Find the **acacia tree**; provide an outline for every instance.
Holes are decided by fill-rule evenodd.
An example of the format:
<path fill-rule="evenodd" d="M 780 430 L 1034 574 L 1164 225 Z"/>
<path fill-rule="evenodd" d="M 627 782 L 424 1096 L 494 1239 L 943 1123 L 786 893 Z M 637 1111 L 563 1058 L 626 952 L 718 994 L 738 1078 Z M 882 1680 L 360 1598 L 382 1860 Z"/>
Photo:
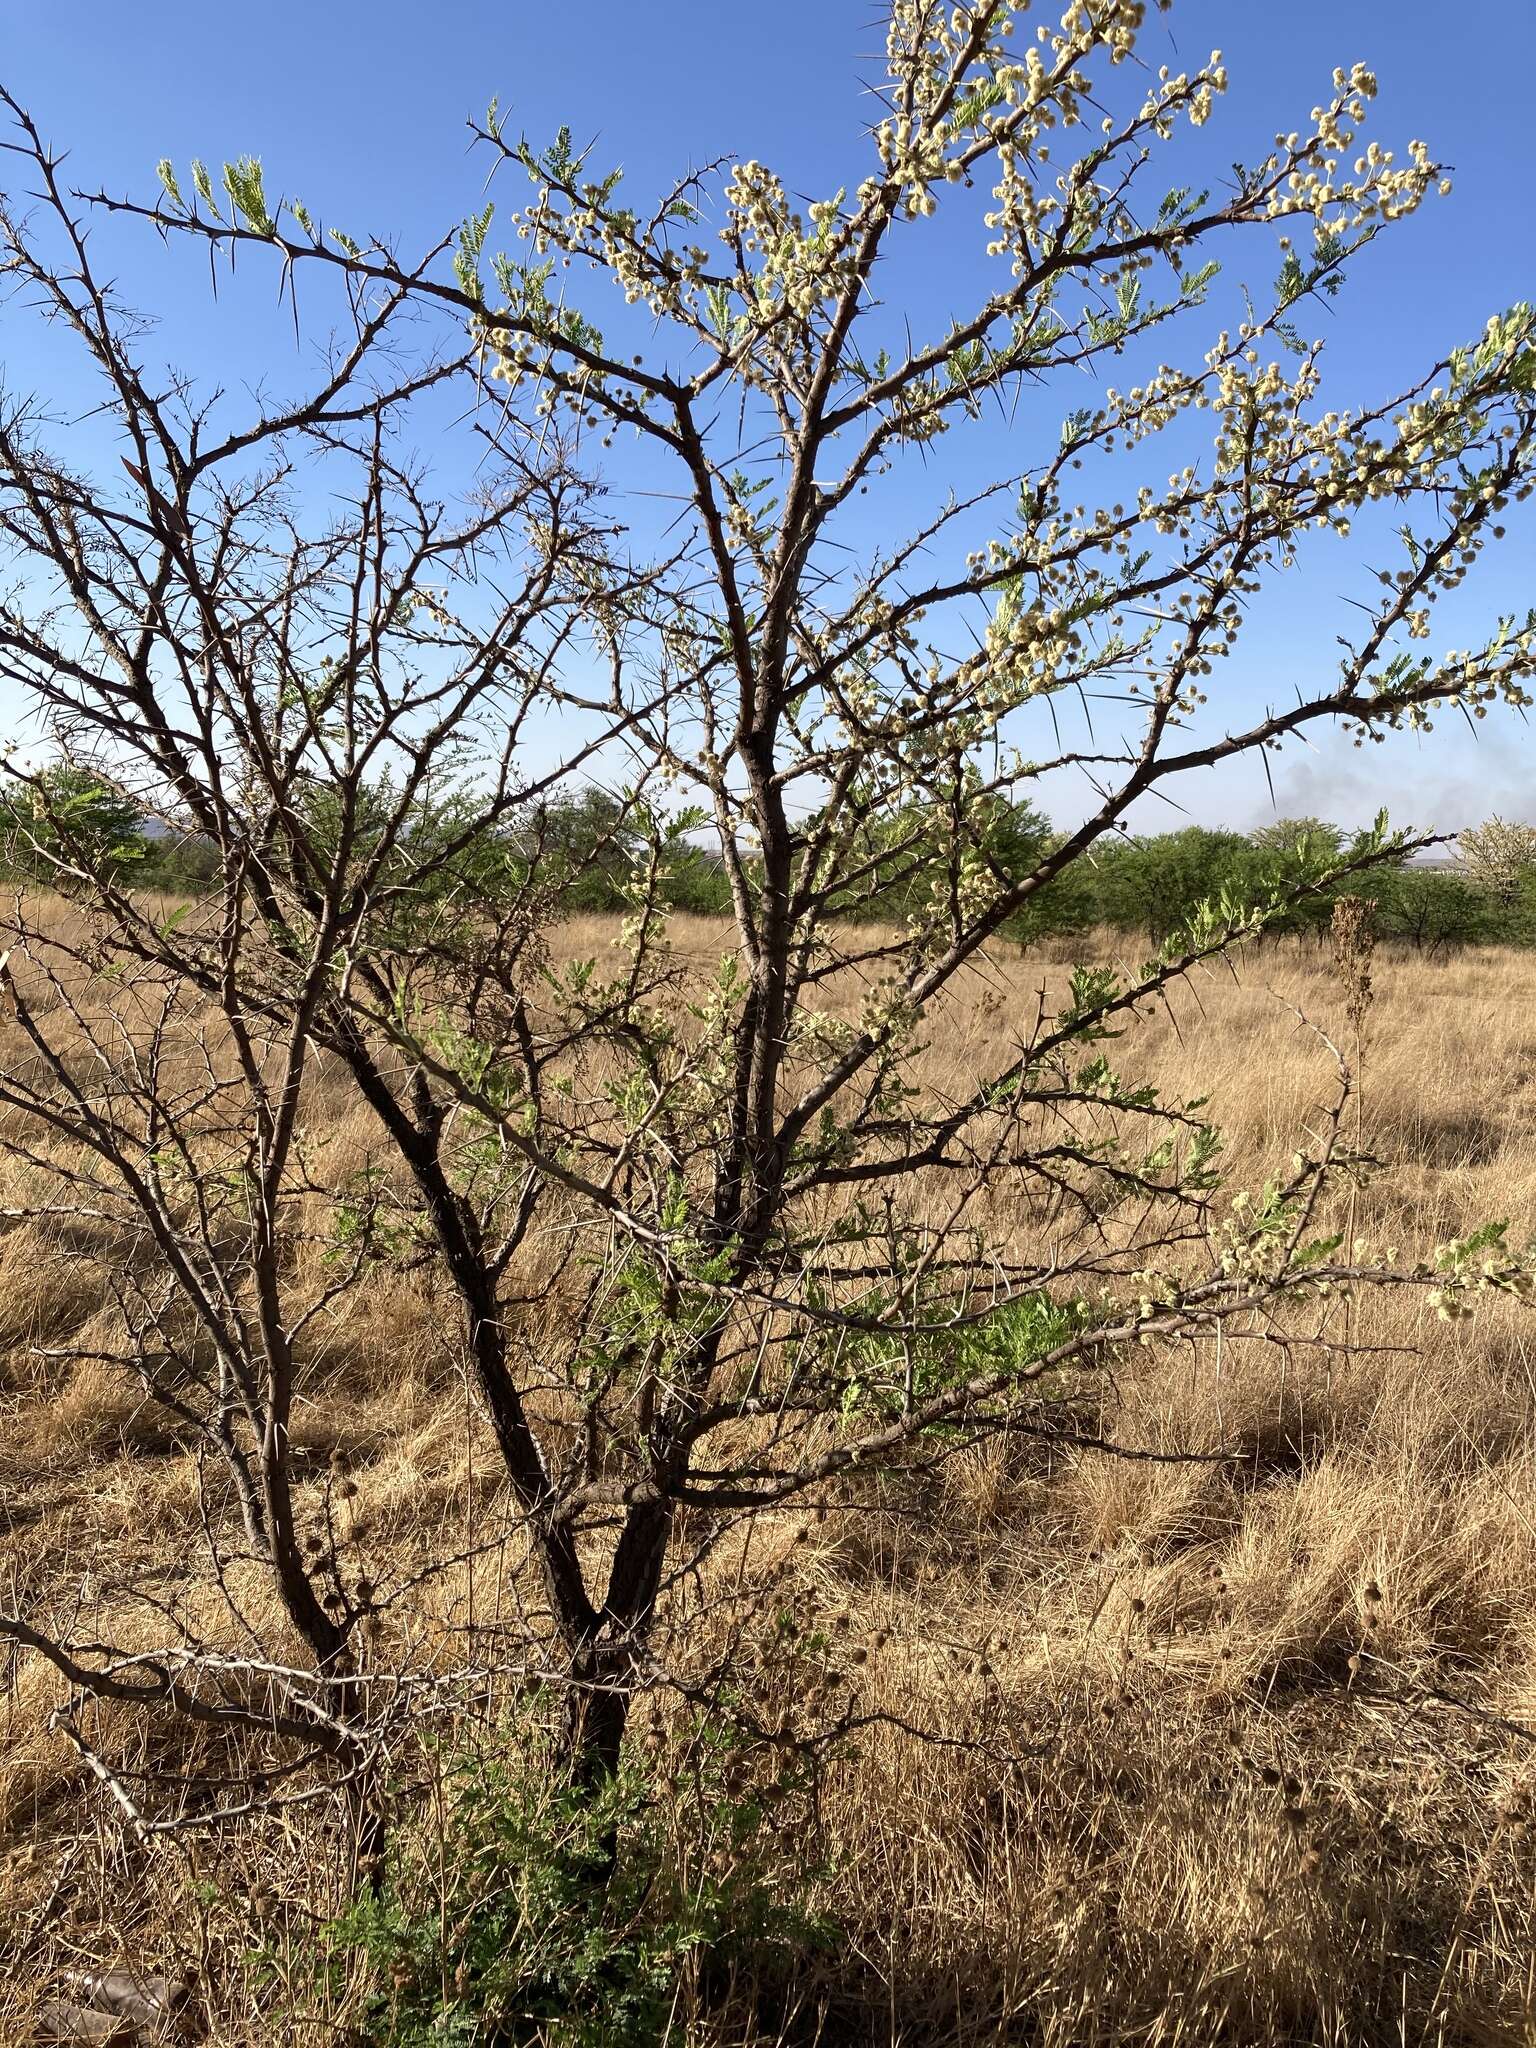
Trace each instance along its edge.
<path fill-rule="evenodd" d="M 1506 902 L 1512 901 L 1518 891 L 1522 877 L 1536 866 L 1536 828 L 1524 824 L 1507 822 L 1495 814 L 1481 825 L 1464 831 L 1457 842 L 1461 857 L 1472 876 Z"/>
<path fill-rule="evenodd" d="M 1020 1020 L 1007 1061 L 940 1092 L 913 1079 L 962 969 L 1154 790 L 1327 724 L 1372 744 L 1450 704 L 1528 703 L 1532 627 L 1499 620 L 1481 646 L 1426 652 L 1436 595 L 1459 582 L 1534 472 L 1536 323 L 1521 305 L 1375 404 L 1327 409 L 1321 352 L 1298 324 L 1375 237 L 1442 182 L 1430 152 L 1361 142 L 1373 78 L 1341 71 L 1311 122 L 1206 196 L 1156 183 L 1159 150 L 1224 89 L 1220 58 L 1177 76 L 1137 68 L 1137 0 L 1075 0 L 1030 41 L 1018 0 L 897 0 L 888 19 L 884 104 L 851 184 L 803 208 L 755 161 L 693 174 L 641 209 L 561 135 L 546 149 L 513 138 L 494 110 L 476 133 L 516 192 L 414 259 L 268 198 L 257 161 L 162 173 L 154 203 L 76 194 L 13 103 L 41 213 L 2 227 L 15 294 L 86 353 L 127 479 L 53 453 L 40 411 L 11 395 L 0 420 L 0 522 L 16 568 L 0 622 L 0 665 L 46 714 L 59 747 L 219 853 L 221 890 L 205 915 L 169 919 L 97 864 L 84 928 L 20 903 L 11 984 L 24 1054 L 0 1078 L 11 1152 L 65 1177 L 119 1272 L 120 1366 L 140 1373 L 222 1462 L 240 1542 L 274 1577 L 311 1669 L 282 1664 L 283 1738 L 320 1737 L 361 1772 L 370 1710 L 355 1637 L 387 1591 L 348 1584 L 306 1543 L 288 1438 L 309 1332 L 404 1218 L 457 1296 L 462 1337 L 545 1595 L 521 1654 L 563 1694 L 577 1781 L 611 1772 L 637 1688 L 720 1676 L 687 1624 L 698 1563 L 723 1530 L 1005 1428 L 1075 1425 L 1041 1387 L 1227 1320 L 1284 1334 L 1287 1300 L 1354 1284 L 1364 1271 L 1317 1219 L 1340 1151 L 1338 1111 L 1259 1200 L 1215 1207 L 1217 1138 L 1198 1105 L 1166 1104 L 1116 1074 L 1106 1043 L 1191 968 L 1406 842 L 1378 834 L 1252 898 L 1210 902 L 1134 977 L 1081 968 L 1060 1014 Z M 145 343 L 92 264 L 87 209 L 278 268 L 298 315 L 337 323 L 320 381 L 252 417 L 144 368 Z M 1331 674 L 1273 711 L 1222 711 L 1253 594 L 1385 512 L 1398 550 Z M 538 822 L 622 768 L 629 910 L 610 960 L 552 964 Z M 183 1643 L 145 1678 L 19 1614 L 0 1624 L 89 1690 L 232 1714 L 206 1645 Z M 731 932 L 719 973 L 701 983 L 667 943 L 667 864 L 707 832 L 730 889 Z M 341 1073 L 374 1115 L 382 1179 L 326 1190 L 305 1090 Z M 1232 242 L 1280 277 L 1181 369 L 1153 342 L 1199 325 Z M 473 496 L 439 500 L 405 451 L 450 399 L 484 461 Z M 913 256 L 933 234 L 976 238 L 975 293 L 935 322 Z M 1097 791 L 1080 823 L 1045 840 L 998 831 L 1053 769 Z M 1434 1285 L 1446 1314 L 1471 1284 L 1529 1285 L 1518 1265 L 1457 1246 L 1391 1282 Z M 559 1251 L 560 1314 L 522 1349 L 522 1250 L 532 1231 Z M 1056 737 L 1086 691 L 1120 707 L 1110 737 Z M 865 929 L 848 914 L 894 898 L 907 921 Z M 664 530 L 649 522 L 659 468 L 673 496 Z M 787 1699 L 780 1738 L 822 1710 Z"/>

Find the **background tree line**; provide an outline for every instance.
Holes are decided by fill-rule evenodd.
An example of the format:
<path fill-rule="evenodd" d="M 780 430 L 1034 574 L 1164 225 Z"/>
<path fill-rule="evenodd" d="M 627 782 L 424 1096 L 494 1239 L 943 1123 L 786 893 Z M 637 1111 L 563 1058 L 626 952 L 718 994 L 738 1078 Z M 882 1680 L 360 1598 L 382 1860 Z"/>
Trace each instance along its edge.
<path fill-rule="evenodd" d="M 672 909 L 703 915 L 730 915 L 730 886 L 724 863 L 698 842 L 692 813 L 663 817 L 639 799 L 592 784 L 537 802 L 476 832 L 471 791 L 424 797 L 396 859 L 434 868 L 436 893 L 523 890 L 535 874 L 542 896 L 563 914 L 624 913 L 645 890 Z M 1156 834 L 1121 835 L 1058 875 L 1006 924 L 1005 935 L 1022 944 L 1099 927 L 1162 938 L 1187 926 L 1202 904 L 1306 888 L 1310 876 L 1346 862 L 1358 838 L 1333 823 L 1309 817 L 1280 819 L 1248 832 L 1194 825 Z M 45 879 L 59 886 L 61 837 L 86 841 L 139 887 L 175 894 L 199 895 L 217 884 L 220 860 L 211 842 L 157 828 L 130 796 L 87 768 L 59 763 L 18 778 L 0 800 L 0 867 L 9 880 Z M 1376 867 L 1371 884 L 1379 935 L 1431 954 L 1472 945 L 1536 945 L 1536 830 L 1495 820 L 1462 836 L 1457 867 L 1430 866 L 1402 857 Z M 968 793 L 962 778 L 950 800 L 895 807 L 866 832 L 865 858 L 840 910 L 850 923 L 905 922 L 929 908 L 957 865 L 963 835 L 955 828 L 969 797 L 989 814 L 984 843 L 997 879 L 1030 872 L 1061 837 L 1028 799 L 1005 803 Z M 1269 932 L 1321 941 L 1342 884 L 1324 881 L 1269 922 Z M 321 823 L 329 797 L 318 781 L 308 798 Z M 450 835 L 461 848 L 446 868 L 435 856 Z M 392 792 L 381 788 L 375 804 L 382 826 Z"/>

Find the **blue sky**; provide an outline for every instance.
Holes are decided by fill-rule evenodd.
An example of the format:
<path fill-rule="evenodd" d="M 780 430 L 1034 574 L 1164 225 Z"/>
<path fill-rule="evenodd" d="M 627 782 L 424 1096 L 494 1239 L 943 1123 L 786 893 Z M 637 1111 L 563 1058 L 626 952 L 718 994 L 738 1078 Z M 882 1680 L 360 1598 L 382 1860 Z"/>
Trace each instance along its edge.
<path fill-rule="evenodd" d="M 262 155 L 270 193 L 296 193 L 327 220 L 413 242 L 438 234 L 476 203 L 483 169 L 466 153 L 465 118 L 497 94 L 512 123 L 541 138 L 565 120 L 601 161 L 622 163 L 637 198 L 669 184 L 682 164 L 721 154 L 765 159 L 808 196 L 856 182 L 865 164 L 858 133 L 871 105 L 860 84 L 880 73 L 874 0 L 665 0 L 588 0 L 583 7 L 442 0 L 430 9 L 393 0 L 272 0 L 255 10 L 169 0 L 138 8 L 81 0 L 65 9 L 12 0 L 4 8 L 3 76 L 54 142 L 70 146 L 75 180 L 153 196 L 155 160 Z M 1338 63 L 1370 62 L 1382 84 L 1373 130 L 1395 146 L 1419 135 L 1455 170 L 1456 190 L 1371 250 L 1329 332 L 1332 387 L 1343 400 L 1392 388 L 1513 299 L 1536 295 L 1536 213 L 1529 204 L 1529 81 L 1536 66 L 1536 7 L 1523 0 L 1466 0 L 1453 10 L 1419 1 L 1180 0 L 1168 16 L 1150 10 L 1141 53 L 1181 69 L 1222 47 L 1233 87 L 1197 143 L 1209 177 L 1303 121 Z M 1536 733 L 1506 715 L 1486 723 L 1481 746 L 1457 730 L 1360 754 L 1329 745 L 1273 761 L 1280 809 L 1321 811 L 1352 822 L 1386 799 L 1405 820 L 1452 826 L 1495 808 L 1532 815 Z M 160 318 L 166 353 L 229 382 L 284 376 L 294 345 L 280 323 L 212 312 L 206 270 L 186 250 L 162 254 L 148 247 L 135 288 Z M 1259 702 L 1330 645 L 1348 585 L 1341 566 L 1302 567 L 1223 685 Z M 1458 616 L 1527 608 L 1536 594 L 1529 525 L 1457 600 Z M 1201 817 L 1251 823 L 1270 805 L 1259 770 L 1183 793 Z M 8 316 L 0 326 L 0 353 L 10 384 L 49 389 L 57 368 L 34 335 Z M 952 276 L 952 252 L 935 236 L 926 259 L 936 296 Z M 1196 358 L 1210 339 L 1198 326 L 1183 329 L 1182 351 Z"/>

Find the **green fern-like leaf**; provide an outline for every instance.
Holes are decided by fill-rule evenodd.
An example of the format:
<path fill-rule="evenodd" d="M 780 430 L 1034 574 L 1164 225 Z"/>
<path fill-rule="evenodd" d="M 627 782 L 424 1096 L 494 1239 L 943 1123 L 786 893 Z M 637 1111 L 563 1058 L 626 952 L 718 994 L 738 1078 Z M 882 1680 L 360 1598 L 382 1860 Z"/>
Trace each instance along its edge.
<path fill-rule="evenodd" d="M 261 160 L 254 157 L 243 157 L 224 165 L 224 185 L 238 215 L 252 233 L 269 238 L 275 233 L 275 224 L 265 199 Z"/>
<path fill-rule="evenodd" d="M 222 221 L 223 217 L 216 198 L 209 173 L 205 164 L 201 159 L 194 159 L 191 165 L 194 188 L 215 219 Z"/>

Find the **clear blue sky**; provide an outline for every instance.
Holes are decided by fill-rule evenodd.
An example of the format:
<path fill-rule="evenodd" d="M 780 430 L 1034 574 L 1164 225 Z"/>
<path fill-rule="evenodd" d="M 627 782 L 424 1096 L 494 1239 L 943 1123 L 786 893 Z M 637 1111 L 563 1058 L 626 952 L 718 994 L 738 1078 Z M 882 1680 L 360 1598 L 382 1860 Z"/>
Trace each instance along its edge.
<path fill-rule="evenodd" d="M 586 5 L 385 0 L 270 0 L 260 9 L 160 0 L 147 7 L 78 0 L 66 7 L 9 0 L 0 70 L 52 140 L 70 146 L 75 181 L 153 196 L 155 160 L 262 155 L 270 194 L 297 194 L 328 220 L 414 242 L 440 233 L 476 202 L 482 168 L 465 153 L 464 119 L 498 93 L 511 122 L 539 138 L 568 121 L 579 141 L 598 137 L 597 160 L 623 163 L 636 200 L 669 183 L 683 164 L 725 153 L 773 162 L 793 189 L 814 195 L 857 180 L 865 164 L 858 134 L 871 106 L 859 83 L 880 73 L 874 0 L 586 0 Z M 1421 135 L 1455 169 L 1456 191 L 1371 251 L 1330 336 L 1330 361 L 1343 398 L 1386 391 L 1515 298 L 1536 296 L 1536 209 L 1531 205 L 1530 80 L 1536 72 L 1536 0 L 1396 0 L 1180 0 L 1168 16 L 1149 9 L 1143 56 L 1181 68 L 1222 47 L 1233 87 L 1198 142 L 1209 174 L 1263 153 L 1275 130 L 1302 124 L 1337 63 L 1370 62 L 1382 82 L 1373 131 L 1395 146 Z M 1454 825 L 1494 808 L 1536 816 L 1536 733 L 1506 717 L 1485 727 L 1483 745 L 1450 731 L 1432 748 L 1405 739 L 1365 757 L 1332 747 L 1274 763 L 1280 807 L 1355 819 L 1386 798 L 1404 819 Z M 148 256 L 142 295 L 160 316 L 166 353 L 235 384 L 261 375 L 282 330 L 259 322 L 246 338 L 211 316 L 206 272 L 187 253 Z M 1222 683 L 1262 698 L 1330 646 L 1343 584 L 1329 568 L 1311 583 L 1301 569 L 1275 624 Z M 1463 609 L 1487 614 L 1536 602 L 1536 563 L 1522 544 L 1469 591 Z M 1205 815 L 1249 823 L 1269 806 L 1262 781 L 1231 778 L 1184 797 Z M 47 390 L 52 366 L 33 336 L 5 320 L 0 345 L 8 381 Z M 1198 356 L 1208 337 L 1186 326 L 1183 347 Z M 944 252 L 935 246 L 935 290 L 943 290 Z"/>

